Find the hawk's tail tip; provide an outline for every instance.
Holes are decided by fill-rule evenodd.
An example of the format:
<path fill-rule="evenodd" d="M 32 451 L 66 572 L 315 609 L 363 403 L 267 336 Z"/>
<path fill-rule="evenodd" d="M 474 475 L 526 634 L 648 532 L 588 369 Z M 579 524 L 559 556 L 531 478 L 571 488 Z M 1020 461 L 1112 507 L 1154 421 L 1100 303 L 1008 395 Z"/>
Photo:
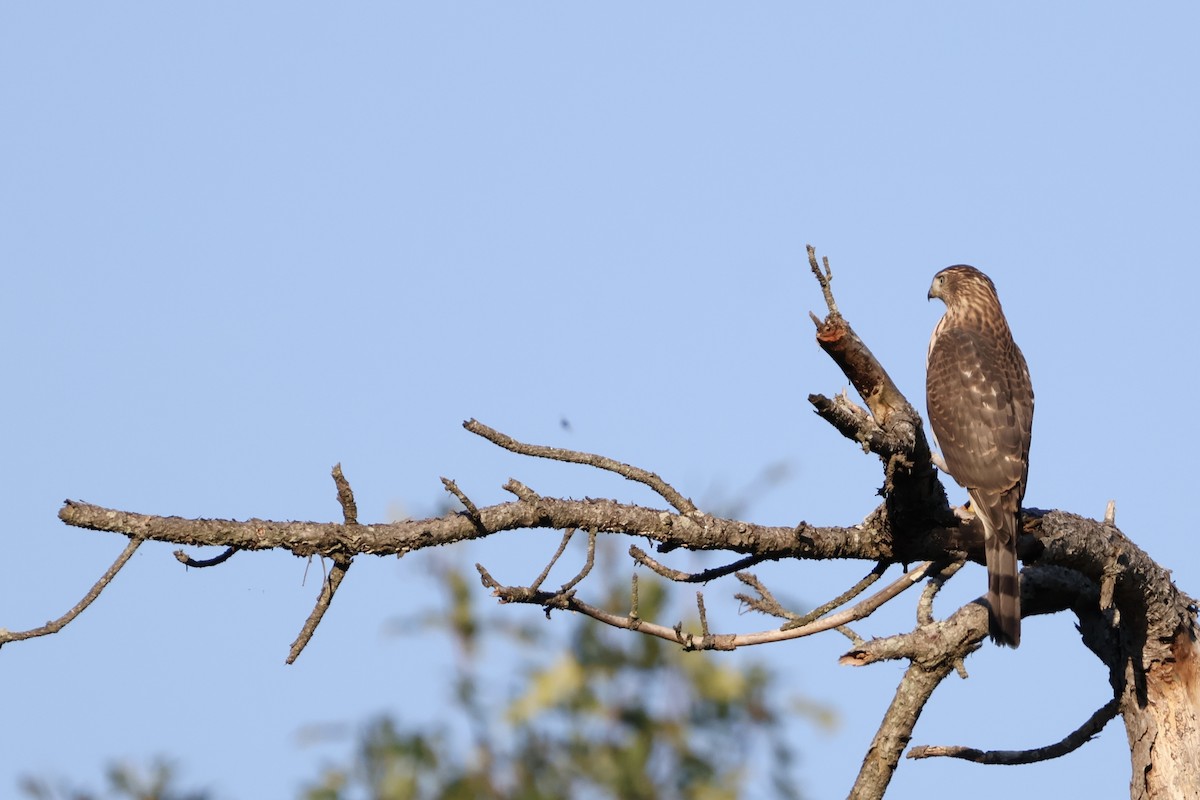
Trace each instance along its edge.
<path fill-rule="evenodd" d="M 989 636 L 996 645 L 1008 647 L 1015 649 L 1020 646 L 1020 618 L 998 618 L 991 616 L 989 623 Z"/>
<path fill-rule="evenodd" d="M 1002 633 L 989 633 L 991 640 L 998 646 L 1002 646 L 1017 649 L 1020 644 L 1019 634 L 1016 638 L 1011 638 Z"/>

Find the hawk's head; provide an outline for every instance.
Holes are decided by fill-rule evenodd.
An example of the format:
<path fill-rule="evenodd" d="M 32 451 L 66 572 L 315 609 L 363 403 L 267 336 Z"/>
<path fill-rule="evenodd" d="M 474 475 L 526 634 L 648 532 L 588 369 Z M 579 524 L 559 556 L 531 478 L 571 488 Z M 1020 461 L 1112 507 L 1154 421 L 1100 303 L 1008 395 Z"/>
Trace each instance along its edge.
<path fill-rule="evenodd" d="M 943 269 L 935 275 L 926 299 L 941 298 L 949 307 L 974 296 L 990 296 L 993 300 L 997 297 L 994 285 L 988 277 L 976 268 L 966 265 L 957 265 Z"/>

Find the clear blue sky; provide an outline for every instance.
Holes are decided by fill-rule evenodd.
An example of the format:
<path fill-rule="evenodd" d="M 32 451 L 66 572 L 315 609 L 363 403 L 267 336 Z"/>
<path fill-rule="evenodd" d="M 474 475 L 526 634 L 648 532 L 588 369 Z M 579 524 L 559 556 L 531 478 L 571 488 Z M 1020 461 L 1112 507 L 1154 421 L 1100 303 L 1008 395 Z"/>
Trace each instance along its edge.
<path fill-rule="evenodd" d="M 338 520 L 328 468 L 340 460 L 356 490 L 364 522 L 432 508 L 449 474 L 481 504 L 506 499 L 499 486 L 514 475 L 540 491 L 654 502 L 648 494 L 579 467 L 530 463 L 500 452 L 458 427 L 471 416 L 527 440 L 596 451 L 655 470 L 700 502 L 749 483 L 766 463 L 787 460 L 793 477 L 748 512 L 755 522 L 853 524 L 874 506 L 879 468 L 808 411 L 807 393 L 840 391 L 845 381 L 814 345 L 808 311 L 822 308 L 803 256 L 806 241 L 831 257 L 840 307 L 913 400 L 921 401 L 926 340 L 942 308 L 924 301 L 930 276 L 949 263 L 972 263 L 992 275 L 1032 369 L 1038 401 L 1027 504 L 1098 516 L 1116 498 L 1119 525 L 1194 594 L 1200 587 L 1189 505 L 1194 492 L 1187 398 L 1196 396 L 1196 228 L 1200 213 L 1198 12 L 1194 4 L 843 5 L 223 3 L 8 3 L 0 13 L 0 231 L 5 526 L 0 626 L 35 627 L 72 606 L 124 545 L 124 538 L 63 528 L 54 515 L 64 497 L 138 511 L 189 516 Z M 287 797 L 345 745 L 304 746 L 297 733 L 315 723 L 357 723 L 379 709 L 431 720 L 449 694 L 446 643 L 385 634 L 388 620 L 428 607 L 430 554 L 357 563 L 311 646 L 292 668 L 282 661 L 316 594 L 316 574 L 288 554 L 242 554 L 221 569 L 185 572 L 165 545 L 147 545 L 94 607 L 58 636 L 4 647 L 0 795 L 11 794 L 18 774 L 56 774 L 93 785 L 110 759 L 177 755 L 187 782 L 210 782 L 222 798 Z M 917 729 L 915 741 L 1013 749 L 1050 743 L 1074 728 L 1109 697 L 1104 672 L 1062 616 L 1028 621 L 1019 652 L 987 648 L 939 690 Z M 830 638 L 760 650 L 799 693 L 830 699 L 843 717 L 834 735 L 796 723 L 802 779 L 814 798 L 844 796 L 902 667 L 837 668 L 844 642 Z M 976 800 L 1067 791 L 1100 798 L 1127 796 L 1128 757 L 1119 721 L 1078 754 L 1024 769 L 903 762 L 892 796 L 913 798 L 930 785 L 969 780 Z M 862 565 L 782 565 L 768 574 L 785 595 L 819 603 L 866 570 Z M 514 582 L 537 573 L 554 533 L 465 550 Z M 956 578 L 942 611 L 983 591 L 980 568 Z M 861 632 L 881 636 L 909 623 L 911 606 Z M 726 609 L 713 625 L 748 631 L 764 624 Z"/>

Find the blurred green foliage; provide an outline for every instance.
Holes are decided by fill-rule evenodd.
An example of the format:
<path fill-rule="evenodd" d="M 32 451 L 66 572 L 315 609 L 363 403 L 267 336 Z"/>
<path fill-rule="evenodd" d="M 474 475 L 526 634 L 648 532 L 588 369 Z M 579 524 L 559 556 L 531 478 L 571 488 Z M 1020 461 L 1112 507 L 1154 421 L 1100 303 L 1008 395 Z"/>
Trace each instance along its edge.
<path fill-rule="evenodd" d="M 442 720 L 422 725 L 383 716 L 363 726 L 348 763 L 327 765 L 300 793 L 302 800 L 549 800 L 607 798 L 626 800 L 735 800 L 753 786 L 755 797 L 800 798 L 793 776 L 794 753 L 784 735 L 782 717 L 800 707 L 780 697 L 774 675 L 765 667 L 716 653 L 686 653 L 672 643 L 572 617 L 568 626 L 542 625 L 514 629 L 483 618 L 477 605 L 485 596 L 462 568 L 445 568 L 438 577 L 447 599 L 427 624 L 452 638 L 458 657 L 450 706 Z M 74 789 L 33 777 L 22 780 L 21 793 L 32 800 L 211 800 L 216 796 L 205 790 L 181 791 L 169 762 L 159 761 L 143 772 L 125 764 L 111 767 L 104 792 Z M 497 704 L 486 651 L 504 640 L 532 657 L 517 675 L 517 692 Z M 642 579 L 638 607 L 644 619 L 664 619 L 669 612 L 669 590 L 662 581 Z M 610 579 L 604 592 L 607 608 L 629 608 L 629 585 Z"/>
<path fill-rule="evenodd" d="M 546 625 L 514 631 L 483 623 L 476 604 L 482 596 L 462 570 L 447 569 L 441 574 L 449 602 L 435 625 L 453 636 L 460 654 L 455 696 L 456 715 L 469 722 L 471 745 L 464 748 L 447 728 L 403 727 L 387 716 L 366 727 L 352 764 L 330 767 L 305 791 L 304 800 L 559 800 L 566 798 L 620 798 L 624 800 L 735 800 L 753 783 L 758 797 L 800 798 L 793 776 L 794 753 L 783 733 L 782 718 L 796 709 L 779 695 L 773 674 L 759 663 L 741 667 L 724 653 L 685 653 L 677 644 L 573 618 L 567 642 L 553 642 Z M 521 690 L 500 709 L 481 701 L 486 659 L 481 656 L 488 636 L 509 636 L 525 651 L 539 653 L 535 664 L 521 674 Z M 643 618 L 659 620 L 668 615 L 669 591 L 662 581 L 641 579 L 638 608 Z M 630 586 L 609 580 L 604 606 L 615 609 L 630 606 Z"/>
<path fill-rule="evenodd" d="M 23 795 L 34 800 L 100 800 L 104 798 L 119 798 L 123 800 L 210 800 L 211 795 L 206 790 L 183 790 L 176 787 L 176 771 L 169 761 L 158 759 L 145 769 L 123 762 L 110 765 L 105 776 L 106 788 L 101 791 L 72 787 L 61 781 L 54 781 L 44 778 L 25 777 L 21 782 L 20 790 Z"/>

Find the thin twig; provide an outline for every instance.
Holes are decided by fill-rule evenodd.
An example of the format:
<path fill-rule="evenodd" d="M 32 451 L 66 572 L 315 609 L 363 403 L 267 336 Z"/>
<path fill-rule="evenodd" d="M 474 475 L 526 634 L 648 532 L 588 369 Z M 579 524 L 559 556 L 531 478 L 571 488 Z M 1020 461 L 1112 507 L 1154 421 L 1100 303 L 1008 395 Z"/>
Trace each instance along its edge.
<path fill-rule="evenodd" d="M 837 626 L 836 630 L 851 641 L 856 647 L 860 646 L 866 641 L 847 625 Z"/>
<path fill-rule="evenodd" d="M 921 565 L 903 574 L 885 588 L 845 610 L 813 621 L 803 626 L 780 632 L 801 636 L 835 628 L 865 618 L 886 603 L 923 579 L 934 562 L 926 562 Z"/>
<path fill-rule="evenodd" d="M 804 625 L 843 605 L 859 595 L 880 578 L 888 568 L 889 564 L 885 562 L 878 562 L 871 571 L 850 588 L 838 596 L 807 613 L 792 620 L 783 626 L 784 630 Z"/>
<path fill-rule="evenodd" d="M 799 615 L 786 609 L 754 574 L 747 572 L 739 572 L 736 576 L 741 582 L 755 590 L 759 596 L 754 597 L 741 593 L 735 594 L 734 598 L 752 610 L 765 614 L 789 620 L 799 619 Z"/>
<path fill-rule="evenodd" d="M 348 481 L 344 476 L 340 462 L 333 466 L 331 473 L 337 490 L 337 498 L 343 510 L 344 522 L 348 525 L 357 525 L 357 508 L 353 492 Z"/>
<path fill-rule="evenodd" d="M 555 553 L 546 566 L 531 585 L 532 589 L 537 590 L 546 579 L 553 567 L 563 554 L 575 532 L 576 528 L 567 528 L 564 533 L 559 546 Z"/>
<path fill-rule="evenodd" d="M 985 751 L 974 748 L 958 746 L 915 746 L 909 752 L 906 757 L 914 759 L 934 757 L 952 757 L 983 764 L 1020 765 L 1034 763 L 1063 756 L 1077 749 L 1097 735 L 1119 712 L 1119 698 L 1114 698 L 1092 714 L 1084 724 L 1060 741 L 1044 747 L 1017 751 Z"/>
<path fill-rule="evenodd" d="M 585 563 L 577 575 L 561 587 L 558 594 L 566 594 L 571 590 L 588 575 L 594 566 L 597 534 L 595 528 L 588 531 L 588 537 L 587 554 Z"/>
<path fill-rule="evenodd" d="M 533 502 L 540 499 L 540 495 L 519 481 L 510 478 L 504 485 L 503 488 L 516 496 L 521 500 L 528 502 Z"/>
<path fill-rule="evenodd" d="M 639 587 L 638 576 L 635 572 L 631 578 L 631 607 L 629 617 L 631 624 L 635 626 L 640 622 L 639 609 Z"/>
<path fill-rule="evenodd" d="M 840 317 L 840 313 L 833 296 L 831 289 L 832 274 L 827 256 L 823 257 L 824 273 L 818 264 L 814 247 L 810 243 L 807 248 L 809 263 L 813 273 L 822 289 L 827 306 L 831 315 Z"/>
<path fill-rule="evenodd" d="M 559 448 L 522 443 L 471 418 L 464 422 L 463 427 L 505 449 L 517 454 L 591 466 L 618 474 L 627 479 L 644 484 L 660 495 L 673 507 L 685 515 L 695 514 L 697 510 L 691 500 L 687 499 L 655 473 L 599 455 Z"/>
<path fill-rule="evenodd" d="M 767 560 L 767 556 L 755 555 L 748 556 L 730 564 L 701 571 L 697 573 L 688 573 L 665 566 L 651 557 L 643 550 L 635 545 L 631 545 L 629 549 L 629 555 L 636 561 L 649 568 L 661 576 L 677 582 L 694 583 L 706 583 L 712 580 L 729 575 Z"/>
<path fill-rule="evenodd" d="M 478 508 L 457 485 L 456 482 L 445 477 L 441 477 L 442 482 L 447 491 L 459 501 L 465 509 L 465 513 L 477 530 L 486 535 L 487 531 Z"/>
<path fill-rule="evenodd" d="M 637 595 L 637 573 L 635 572 L 629 587 L 629 622 L 631 629 L 637 631 L 637 626 L 641 624 L 641 617 L 637 611 L 638 602 Z"/>
<path fill-rule="evenodd" d="M 931 624 L 934 620 L 933 615 L 933 602 L 937 594 L 949 579 L 959 571 L 966 562 L 962 560 L 949 564 L 938 570 L 933 570 L 933 574 L 922 593 L 917 605 L 917 620 L 919 625 Z"/>
<path fill-rule="evenodd" d="M 322 587 L 314 607 L 291 646 L 286 663 L 293 664 L 310 641 L 323 617 L 330 606 L 334 596 L 352 563 L 352 556 L 339 555 L 333 558 L 333 566 L 323 578 Z M 350 485 L 338 463 L 332 468 L 332 476 L 337 488 L 337 497 L 343 511 L 344 523 L 347 527 L 354 528 L 358 527 L 356 502 Z M 324 557 L 321 562 L 324 571 Z"/>
<path fill-rule="evenodd" d="M 891 441 L 886 430 L 881 427 L 867 411 L 852 401 L 844 392 L 831 399 L 817 393 L 811 394 L 807 398 L 814 407 L 815 412 L 846 437 L 858 443 L 866 453 L 873 451 L 890 455 L 895 449 L 896 442 Z"/>
<path fill-rule="evenodd" d="M 11 641 L 18 641 L 56 633 L 73 620 L 95 600 L 125 565 L 144 540 L 138 537 L 130 537 L 129 541 L 124 549 L 113 563 L 96 582 L 80 601 L 62 616 L 37 628 L 19 632 L 11 632 L 0 628 L 0 646 Z"/>
<path fill-rule="evenodd" d="M 350 558 L 340 559 L 335 559 L 327 578 L 322 583 L 322 588 L 314 608 L 307 619 L 295 641 L 292 643 L 286 663 L 292 665 L 309 642 L 325 613 L 328 609 L 335 594 L 352 562 Z"/>

